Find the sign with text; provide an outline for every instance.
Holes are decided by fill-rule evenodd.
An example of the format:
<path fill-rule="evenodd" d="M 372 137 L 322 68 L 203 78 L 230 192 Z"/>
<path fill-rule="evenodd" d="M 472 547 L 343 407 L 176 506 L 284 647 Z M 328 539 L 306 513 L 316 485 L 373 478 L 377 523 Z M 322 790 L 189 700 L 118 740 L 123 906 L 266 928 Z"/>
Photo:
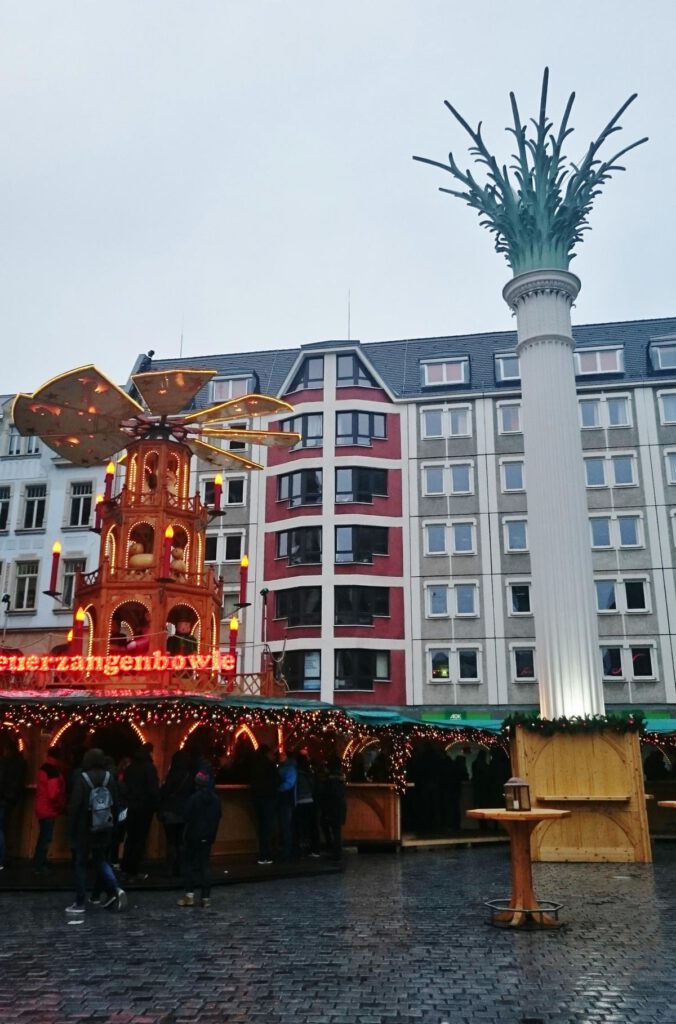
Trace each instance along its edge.
<path fill-rule="evenodd" d="M 25 655 L 0 655 L 0 673 L 24 674 L 33 673 L 63 673 L 78 675 L 101 674 L 107 677 L 114 677 L 121 674 L 136 673 L 151 674 L 193 672 L 207 672 L 230 675 L 235 673 L 236 665 L 236 654 L 216 650 L 208 654 L 169 655 L 158 650 L 145 655 L 111 654 L 101 656 L 41 654 Z"/>

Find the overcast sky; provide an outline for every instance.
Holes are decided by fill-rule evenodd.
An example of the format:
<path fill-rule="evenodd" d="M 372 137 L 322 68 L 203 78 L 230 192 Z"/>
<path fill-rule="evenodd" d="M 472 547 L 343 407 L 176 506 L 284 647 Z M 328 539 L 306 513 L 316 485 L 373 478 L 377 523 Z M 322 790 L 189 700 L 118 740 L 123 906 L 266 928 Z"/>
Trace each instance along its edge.
<path fill-rule="evenodd" d="M 446 175 L 411 160 L 412 153 L 443 159 L 451 148 L 466 166 L 466 137 L 442 104 L 449 98 L 473 124 L 481 118 L 496 156 L 508 158 L 509 89 L 515 89 L 523 115 L 536 115 L 543 66 L 551 66 L 551 110 L 558 120 L 569 90 L 577 91 L 569 153 L 576 159 L 630 92 L 640 96 L 624 117 L 623 143 L 647 134 L 651 142 L 628 156 L 628 170 L 611 181 L 596 206 L 590 231 L 572 268 L 584 281 L 574 320 L 585 322 L 673 315 L 676 137 L 673 112 L 676 72 L 673 51 L 675 8 L 664 0 L 568 0 L 564 6 L 521 0 L 458 3 L 454 0 L 134 0 L 0 0 L 0 309 L 3 355 L 0 391 L 33 390 L 50 376 L 90 361 L 116 379 L 125 379 L 137 353 L 153 348 L 160 357 L 178 356 L 182 329 L 184 355 L 273 348 L 347 336 L 347 295 L 351 292 L 351 336 L 365 341 L 511 328 L 512 321 L 500 293 L 510 271 L 471 209 L 436 190 Z"/>

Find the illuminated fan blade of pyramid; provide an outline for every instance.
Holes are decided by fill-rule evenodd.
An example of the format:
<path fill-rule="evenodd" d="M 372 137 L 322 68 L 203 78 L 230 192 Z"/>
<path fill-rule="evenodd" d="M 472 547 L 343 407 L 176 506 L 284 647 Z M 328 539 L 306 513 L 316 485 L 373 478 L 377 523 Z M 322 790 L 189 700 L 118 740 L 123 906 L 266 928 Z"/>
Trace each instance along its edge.
<path fill-rule="evenodd" d="M 165 416 L 177 414 L 188 407 L 193 398 L 212 377 L 216 374 L 216 370 L 195 370 L 172 369 L 164 371 L 151 371 L 133 375 L 132 380 L 148 408 L 154 415 Z"/>
<path fill-rule="evenodd" d="M 129 438 L 121 427 L 121 421 L 143 412 L 142 407 L 91 364 L 72 370 L 49 381 L 31 395 L 19 394 L 15 400 L 12 413 L 14 423 L 21 434 L 38 436 L 58 455 L 77 465 L 88 466 L 107 461 L 112 455 L 127 446 Z"/>
<path fill-rule="evenodd" d="M 301 438 L 300 434 L 288 432 L 250 430 L 246 429 L 203 427 L 199 426 L 195 428 L 202 437 L 224 438 L 229 440 L 268 446 L 291 447 L 299 442 Z"/>
<path fill-rule="evenodd" d="M 262 470 L 263 466 L 233 452 L 228 452 L 198 440 L 191 439 L 189 443 L 194 455 L 211 465 L 219 468 L 232 469 L 253 469 Z"/>
<path fill-rule="evenodd" d="M 293 412 L 293 407 L 284 401 L 267 396 L 248 394 L 207 408 L 191 414 L 185 417 L 185 424 L 200 423 L 225 422 L 232 420 L 268 415 L 278 412 L 283 413 Z"/>

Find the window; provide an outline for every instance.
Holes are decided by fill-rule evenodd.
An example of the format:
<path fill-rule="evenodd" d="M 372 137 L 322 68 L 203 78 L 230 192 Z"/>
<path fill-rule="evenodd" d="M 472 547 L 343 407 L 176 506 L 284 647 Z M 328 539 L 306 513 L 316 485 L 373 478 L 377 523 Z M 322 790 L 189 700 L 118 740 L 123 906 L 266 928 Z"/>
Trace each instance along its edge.
<path fill-rule="evenodd" d="M 243 477 L 224 477 L 222 485 L 222 503 L 226 505 L 244 504 L 244 497 L 245 481 Z M 206 506 L 212 506 L 214 503 L 214 479 L 204 480 L 204 496 L 203 501 Z"/>
<path fill-rule="evenodd" d="M 531 615 L 530 584 L 520 582 L 518 583 L 508 583 L 509 603 L 509 609 L 508 614 L 513 616 L 522 615 Z"/>
<path fill-rule="evenodd" d="M 628 680 L 632 681 L 651 680 L 655 678 L 654 649 L 652 645 L 630 643 L 621 645 L 601 646 L 601 653 L 604 679 L 608 681 Z"/>
<path fill-rule="evenodd" d="M 521 404 L 517 402 L 509 403 L 498 403 L 497 407 L 498 423 L 498 431 L 500 434 L 521 433 Z"/>
<path fill-rule="evenodd" d="M 619 487 L 636 485 L 635 466 L 635 458 L 633 454 L 618 454 L 610 456 L 589 456 L 584 459 L 586 483 L 587 488 L 612 486 Z"/>
<path fill-rule="evenodd" d="M 390 663 L 389 652 L 364 649 L 355 650 L 335 650 L 335 677 L 334 684 L 335 690 L 358 690 L 369 691 L 374 690 L 374 682 L 389 680 L 390 676 Z"/>
<path fill-rule="evenodd" d="M 306 564 L 321 564 L 321 546 L 322 532 L 321 527 L 303 527 L 277 533 L 277 557 L 286 558 L 289 565 Z"/>
<path fill-rule="evenodd" d="M 11 426 L 9 430 L 7 452 L 8 456 L 17 456 L 21 454 L 21 436 L 16 427 Z"/>
<path fill-rule="evenodd" d="M 464 437 L 471 436 L 471 410 L 469 406 L 445 406 L 421 411 L 421 431 L 423 439 L 430 439 L 444 437 Z"/>
<path fill-rule="evenodd" d="M 423 479 L 424 495 L 431 496 L 448 494 L 455 495 L 472 494 L 474 490 L 473 471 L 473 462 L 454 462 L 445 465 L 441 464 L 423 467 Z"/>
<path fill-rule="evenodd" d="M 659 401 L 661 413 L 661 421 L 664 425 L 676 423 L 676 392 L 670 393 L 661 393 L 659 396 Z"/>
<path fill-rule="evenodd" d="M 247 442 L 242 440 L 235 439 L 231 440 L 227 438 L 222 438 L 221 441 L 222 447 L 227 451 L 245 451 L 247 448 Z M 240 423 L 227 423 L 227 430 L 238 431 L 247 430 L 247 422 L 242 422 Z"/>
<path fill-rule="evenodd" d="M 478 682 L 480 677 L 480 651 L 475 647 L 470 647 L 455 645 L 448 648 L 433 648 L 428 651 L 429 678 L 434 682 Z"/>
<path fill-rule="evenodd" d="M 218 535 L 206 535 L 205 540 L 204 557 L 205 563 L 214 563 L 217 561 L 218 539 Z"/>
<path fill-rule="evenodd" d="M 446 537 L 446 528 L 445 524 L 439 523 L 427 524 L 425 527 L 425 554 L 430 555 L 447 554 Z"/>
<path fill-rule="evenodd" d="M 518 381 L 520 377 L 519 361 L 516 353 L 495 354 L 495 371 L 496 381 L 500 382 L 505 381 Z"/>
<path fill-rule="evenodd" d="M 458 617 L 475 617 L 478 613 L 477 609 L 478 603 L 477 598 L 478 588 L 475 582 L 468 583 L 442 584 L 433 584 L 426 587 L 427 597 L 428 617 L 447 617 L 451 615 Z M 451 596 L 451 602 L 449 602 L 449 593 Z"/>
<path fill-rule="evenodd" d="M 312 448 L 321 447 L 323 443 L 323 416 L 320 412 L 293 417 L 280 423 L 282 431 L 301 434 L 301 439 L 293 448 Z"/>
<path fill-rule="evenodd" d="M 524 464 L 522 460 L 503 460 L 501 463 L 502 485 L 503 493 L 524 491 Z"/>
<path fill-rule="evenodd" d="M 676 338 L 669 342 L 657 343 L 651 343 L 649 348 L 652 366 L 654 370 L 672 370 L 676 369 Z"/>
<path fill-rule="evenodd" d="M 72 608 L 74 603 L 75 583 L 77 574 L 85 572 L 86 564 L 86 560 L 82 558 L 78 559 L 64 559 L 63 566 L 63 577 L 61 599 L 63 606 L 67 608 Z"/>
<path fill-rule="evenodd" d="M 321 654 L 319 650 L 287 650 L 283 656 L 282 671 L 290 690 L 295 691 L 305 690 L 314 691 L 320 691 L 321 673 Z"/>
<path fill-rule="evenodd" d="M 224 560 L 227 562 L 239 562 L 243 554 L 243 535 L 240 533 L 233 533 L 231 534 L 226 534 L 224 538 Z"/>
<path fill-rule="evenodd" d="M 453 554 L 473 554 L 475 551 L 474 534 L 474 523 L 470 522 L 456 522 L 451 524 L 451 549 Z"/>
<path fill-rule="evenodd" d="M 424 528 L 425 542 L 425 555 L 448 554 L 447 539 L 447 533 L 450 537 L 451 548 L 450 553 L 456 555 L 474 554 L 476 550 L 475 545 L 475 526 L 474 521 L 453 521 L 449 524 L 443 523 L 427 523 Z"/>
<path fill-rule="evenodd" d="M 11 488 L 8 486 L 0 486 L 0 531 L 5 531 L 8 527 L 9 515 L 11 500 Z"/>
<path fill-rule="evenodd" d="M 647 581 L 643 579 L 596 579 L 595 584 L 598 613 L 644 613 L 649 611 L 647 588 Z"/>
<path fill-rule="evenodd" d="M 510 520 L 504 520 L 503 526 L 504 532 L 504 543 L 506 552 L 523 552 L 528 550 L 527 527 L 527 520 Z"/>
<path fill-rule="evenodd" d="M 630 402 L 627 396 L 603 396 L 599 398 L 585 398 L 579 400 L 580 418 L 582 429 L 595 428 L 603 428 L 626 427 L 631 425 L 630 412 Z"/>
<path fill-rule="evenodd" d="M 383 469 L 362 467 L 346 468 L 336 468 L 336 503 L 352 502 L 372 504 L 374 496 L 387 496 L 387 470 Z"/>
<path fill-rule="evenodd" d="M 89 524 L 92 506 L 92 494 L 93 486 L 91 482 L 72 482 L 70 489 L 70 505 L 68 523 L 69 527 L 87 527 Z"/>
<path fill-rule="evenodd" d="M 468 383 L 469 375 L 469 361 L 467 356 L 450 359 L 423 363 L 423 386 L 455 385 Z"/>
<path fill-rule="evenodd" d="M 42 529 L 44 522 L 47 489 L 46 484 L 26 485 L 24 500 L 24 511 L 22 529 Z"/>
<path fill-rule="evenodd" d="M 16 568 L 16 580 L 14 602 L 14 610 L 19 611 L 33 610 L 36 606 L 37 587 L 39 567 L 39 561 L 19 561 Z"/>
<path fill-rule="evenodd" d="M 665 451 L 666 472 L 667 482 L 670 484 L 676 484 L 676 451 Z"/>
<path fill-rule="evenodd" d="M 576 375 L 581 375 L 622 373 L 624 369 L 623 358 L 623 351 L 621 347 L 599 348 L 579 349 L 575 351 Z"/>
<path fill-rule="evenodd" d="M 386 437 L 386 419 L 384 414 L 378 413 L 356 412 L 340 412 L 336 414 L 336 445 L 342 446 L 348 445 L 371 446 L 373 439 L 382 439 Z"/>
<path fill-rule="evenodd" d="M 321 587 L 300 587 L 284 590 L 280 590 L 275 593 L 275 618 L 286 619 L 288 627 L 310 625 L 321 625 Z"/>
<path fill-rule="evenodd" d="M 335 625 L 372 625 L 374 617 L 389 617 L 389 590 L 385 587 L 353 586 L 335 586 Z"/>
<path fill-rule="evenodd" d="M 611 539 L 611 519 L 608 517 L 591 517 L 590 522 L 592 545 L 593 548 L 608 548 L 612 546 Z"/>
<path fill-rule="evenodd" d="M 295 507 L 303 505 L 318 505 L 322 503 L 322 470 L 305 469 L 292 473 L 278 476 L 277 495 L 279 501 L 288 501 L 290 507 Z"/>
<path fill-rule="evenodd" d="M 610 516 L 590 516 L 590 524 L 592 547 L 597 549 L 612 548 L 633 548 L 642 546 L 641 518 L 638 514 L 618 514 Z"/>
<path fill-rule="evenodd" d="M 225 402 L 248 393 L 250 389 L 251 378 L 245 377 L 241 378 L 216 378 L 211 381 L 212 402 L 217 403 Z"/>
<path fill-rule="evenodd" d="M 337 387 L 357 386 L 366 387 L 375 387 L 377 386 L 373 378 L 364 367 L 359 358 L 353 354 L 346 354 L 337 356 Z"/>
<path fill-rule="evenodd" d="M 288 391 L 295 391 L 309 389 L 320 389 L 323 387 L 324 373 L 324 361 L 322 356 L 317 357 L 309 357 L 304 360 L 299 370 L 295 376 Z"/>
<path fill-rule="evenodd" d="M 40 452 L 40 447 L 39 438 L 34 435 L 29 435 L 26 440 L 26 455 L 38 455 Z"/>
<path fill-rule="evenodd" d="M 372 563 L 376 555 L 388 555 L 388 527 L 358 526 L 337 526 L 335 534 L 335 563 L 357 563 L 368 564 Z"/>
<path fill-rule="evenodd" d="M 535 651 L 533 647 L 514 647 L 512 650 L 514 678 L 521 681 L 533 681 L 535 678 Z"/>

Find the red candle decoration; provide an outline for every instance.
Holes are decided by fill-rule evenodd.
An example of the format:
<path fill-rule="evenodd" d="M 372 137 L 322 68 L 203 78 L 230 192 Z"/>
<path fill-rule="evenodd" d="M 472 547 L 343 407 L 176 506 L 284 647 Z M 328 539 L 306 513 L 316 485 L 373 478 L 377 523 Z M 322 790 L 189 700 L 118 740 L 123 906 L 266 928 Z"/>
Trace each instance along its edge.
<path fill-rule="evenodd" d="M 239 622 L 237 616 L 232 616 L 230 620 L 229 631 L 229 654 L 236 654 L 238 636 Z"/>
<path fill-rule="evenodd" d="M 214 481 L 214 511 L 221 511 L 222 489 L 222 484 L 223 482 L 221 474 L 216 474 Z"/>
<path fill-rule="evenodd" d="M 102 517 L 102 504 L 105 497 L 101 494 L 97 494 L 95 500 L 95 530 L 100 531 L 101 527 Z"/>
<path fill-rule="evenodd" d="M 58 569 L 61 551 L 62 550 L 60 542 L 56 541 L 52 548 L 52 559 L 50 580 L 49 587 L 49 593 L 56 593 Z"/>
<path fill-rule="evenodd" d="M 105 479 L 104 500 L 110 500 L 112 493 L 115 471 L 115 464 L 111 461 L 107 464 Z"/>
<path fill-rule="evenodd" d="M 76 612 L 73 630 L 73 654 L 82 654 L 84 631 L 85 612 L 83 608 L 79 607 Z"/>
<path fill-rule="evenodd" d="M 169 578 L 170 574 L 171 552 L 173 545 L 174 529 L 170 524 L 165 531 L 162 558 L 161 573 L 161 577 L 165 579 Z"/>
<path fill-rule="evenodd" d="M 240 606 L 246 604 L 246 597 L 248 578 L 248 568 L 249 562 L 248 557 L 245 553 L 241 560 L 240 567 L 240 581 L 239 602 Z"/>

